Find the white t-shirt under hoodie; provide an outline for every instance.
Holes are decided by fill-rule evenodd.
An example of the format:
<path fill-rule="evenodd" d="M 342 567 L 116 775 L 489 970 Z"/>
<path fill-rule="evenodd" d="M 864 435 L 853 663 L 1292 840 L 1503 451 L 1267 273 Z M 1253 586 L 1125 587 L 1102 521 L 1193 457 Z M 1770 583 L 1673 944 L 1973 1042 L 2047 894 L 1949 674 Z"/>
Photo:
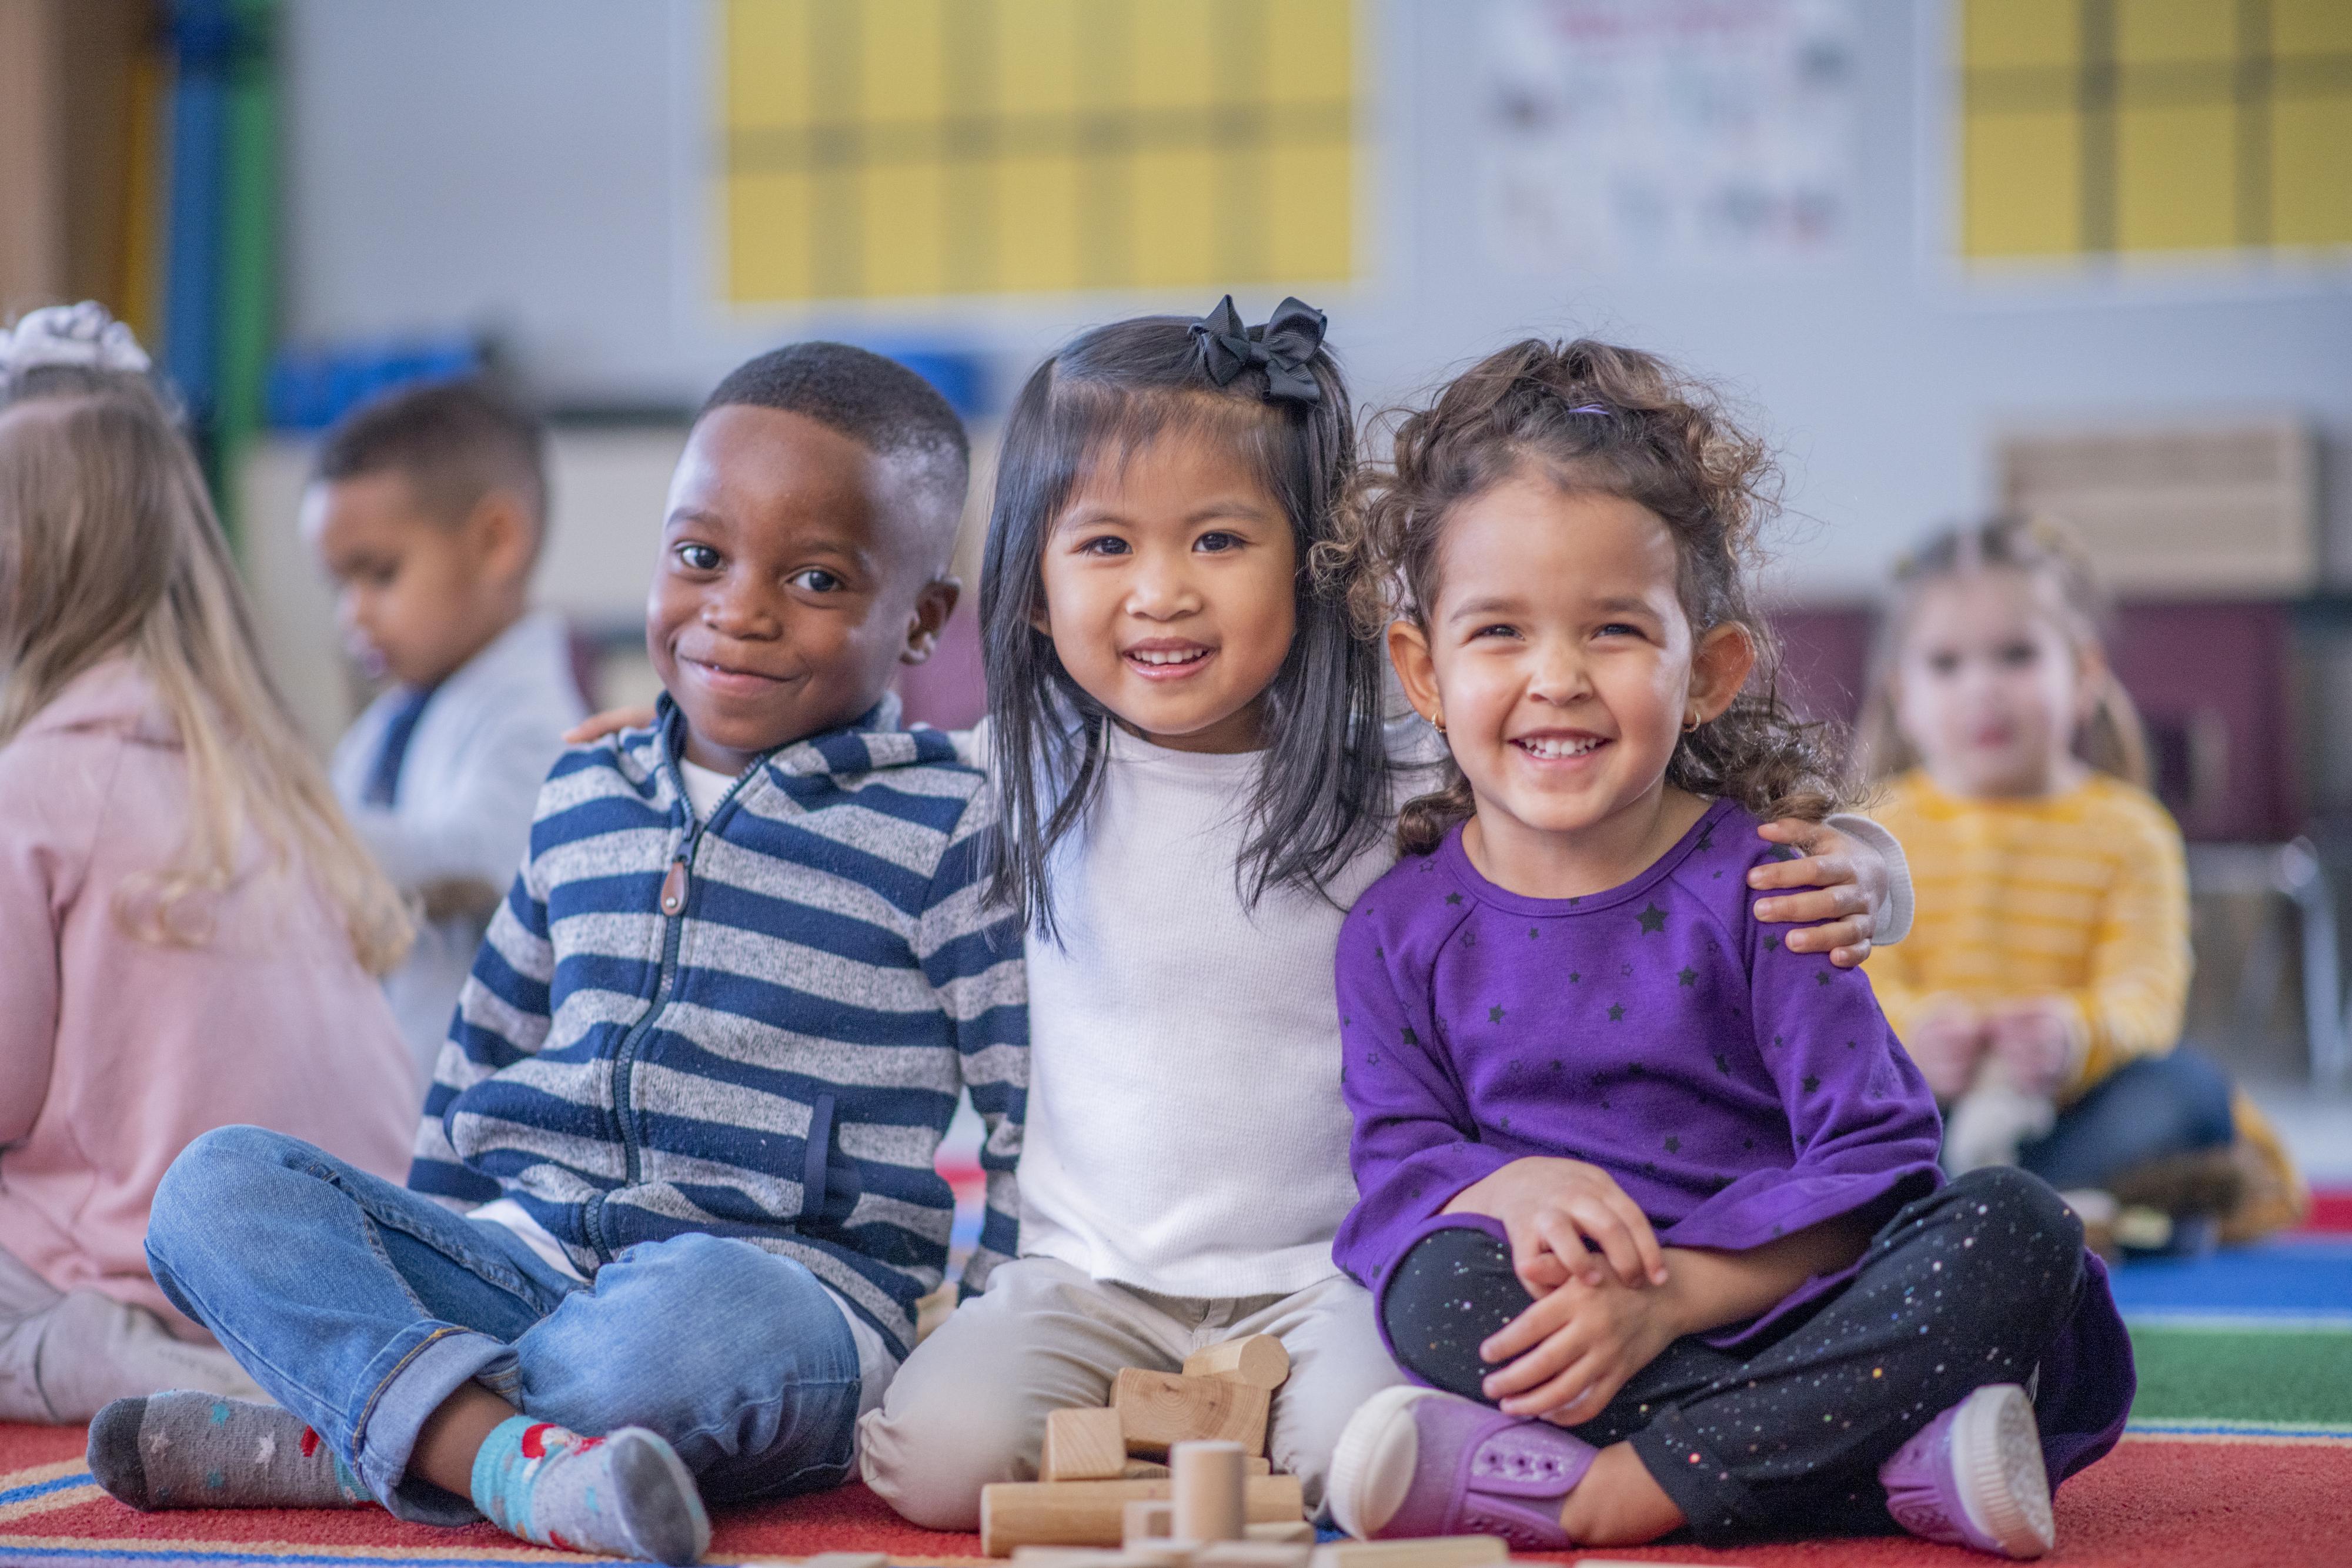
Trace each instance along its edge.
<path fill-rule="evenodd" d="M 1292 1293 L 1336 1274 L 1330 1243 L 1357 1196 L 1348 1157 L 1352 1122 L 1340 1092 L 1340 1043 L 1332 971 L 1340 925 L 1351 903 L 1395 862 L 1392 838 L 1384 832 L 1330 879 L 1330 897 L 1277 885 L 1249 906 L 1239 873 L 1251 793 L 1265 754 L 1199 754 L 1159 747 L 1113 727 L 1102 789 L 1085 821 L 1057 847 L 1049 866 L 1060 942 L 1032 932 L 1026 945 L 1032 1068 L 1022 1161 L 1020 1253 L 1055 1258 L 1098 1279 L 1170 1296 L 1223 1299 Z M 1909 925 L 1910 886 L 1899 845 L 1874 824 L 1840 816 L 1834 825 L 1878 848 L 1888 862 L 1890 898 L 1878 915 L 1879 941 L 1897 940 Z M 968 738 L 985 759 L 986 731 Z"/>

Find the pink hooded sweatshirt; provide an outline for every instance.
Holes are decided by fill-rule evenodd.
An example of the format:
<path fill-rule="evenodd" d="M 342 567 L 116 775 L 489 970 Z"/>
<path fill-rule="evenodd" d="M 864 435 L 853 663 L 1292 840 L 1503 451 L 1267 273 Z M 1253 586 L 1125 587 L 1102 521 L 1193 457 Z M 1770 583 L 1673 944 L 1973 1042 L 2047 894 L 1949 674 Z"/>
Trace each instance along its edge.
<path fill-rule="evenodd" d="M 176 733 L 142 670 L 120 657 L 79 675 L 0 750 L 0 1246 L 62 1291 L 86 1288 L 156 1311 L 181 1335 L 200 1333 L 168 1304 L 148 1273 L 142 1247 L 154 1192 L 172 1159 L 204 1131 L 245 1123 L 289 1133 L 386 1179 L 403 1180 L 419 1112 L 409 1057 L 378 984 L 355 961 L 341 919 L 309 879 L 268 870 L 255 849 L 248 871 L 224 894 L 191 898 L 213 933 L 202 947 L 166 946 L 131 936 L 116 916 L 115 895 L 126 880 L 159 870 L 181 849 L 189 825 L 189 779 Z"/>

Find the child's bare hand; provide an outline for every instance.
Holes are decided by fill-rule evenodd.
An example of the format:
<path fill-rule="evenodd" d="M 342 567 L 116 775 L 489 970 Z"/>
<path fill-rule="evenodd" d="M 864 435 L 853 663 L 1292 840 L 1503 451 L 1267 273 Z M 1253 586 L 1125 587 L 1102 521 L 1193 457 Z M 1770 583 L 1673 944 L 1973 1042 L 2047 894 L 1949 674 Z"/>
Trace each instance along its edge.
<path fill-rule="evenodd" d="M 2048 998 L 2014 1004 L 1995 1013 L 1986 1023 L 1987 1049 L 2003 1063 L 2013 1084 L 2030 1093 L 2054 1094 L 2071 1069 L 2079 1044 L 2073 1012 L 2062 1002 Z"/>
<path fill-rule="evenodd" d="M 1973 1008 L 1953 997 L 1932 1003 L 1902 1040 L 1905 1047 L 1938 1101 L 1956 1100 L 1971 1087 L 1989 1040 L 1986 1021 Z"/>
<path fill-rule="evenodd" d="M 1561 1158 L 1530 1157 L 1517 1160 L 1455 1196 L 1444 1211 L 1488 1214 L 1503 1223 L 1512 1249 L 1515 1273 L 1531 1294 L 1545 1298 L 1574 1276 L 1596 1284 L 1612 1271 L 1627 1287 L 1666 1281 L 1663 1252 L 1648 1219 L 1607 1171 L 1586 1162 Z"/>
<path fill-rule="evenodd" d="M 1579 1279 L 1540 1299 L 1479 1347 L 1482 1359 L 1505 1364 L 1485 1378 L 1481 1389 L 1508 1415 L 1546 1418 L 1567 1427 L 1596 1416 L 1626 1382 L 1669 1344 L 1677 1333 L 1660 1292 L 1633 1290 L 1612 1278 L 1592 1286 Z"/>
<path fill-rule="evenodd" d="M 1886 894 L 1886 869 L 1879 854 L 1826 824 L 1782 819 L 1763 824 L 1757 831 L 1766 840 L 1801 850 L 1803 858 L 1770 862 L 1752 868 L 1747 880 L 1753 889 L 1806 888 L 1812 891 L 1761 900 L 1754 907 L 1758 920 L 1802 925 L 1803 928 L 1788 933 L 1785 945 L 1793 952 L 1827 952 L 1836 967 L 1850 968 L 1861 964 L 1871 951 L 1875 909 Z"/>
<path fill-rule="evenodd" d="M 589 744 L 622 730 L 650 727 L 655 718 L 655 709 L 648 705 L 604 710 L 593 715 L 564 733 L 562 739 L 568 745 Z"/>

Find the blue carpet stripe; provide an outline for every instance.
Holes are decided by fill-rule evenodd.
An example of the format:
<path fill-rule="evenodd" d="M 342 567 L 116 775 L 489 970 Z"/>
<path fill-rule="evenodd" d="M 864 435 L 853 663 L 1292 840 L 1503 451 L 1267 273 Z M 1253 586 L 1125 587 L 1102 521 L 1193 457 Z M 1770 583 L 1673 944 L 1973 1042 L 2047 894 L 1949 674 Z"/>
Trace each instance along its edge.
<path fill-rule="evenodd" d="M 2277 1239 L 2200 1259 L 2134 1260 L 2113 1271 L 2113 1289 L 2117 1304 L 2127 1321 L 2153 1322 L 2193 1315 L 2217 1320 L 2310 1320 L 2323 1323 L 2352 1317 L 2352 1239 L 2293 1237 Z"/>
<path fill-rule="evenodd" d="M 2352 1442 L 2352 1427 L 2336 1425 L 2290 1422 L 2141 1420 L 2133 1419 L 2126 1429 L 2137 1435 L 2151 1437 L 2274 1437 Z"/>
<path fill-rule="evenodd" d="M 86 1470 L 76 1474 L 54 1479 L 50 1480 L 0 1491 L 0 1508 L 79 1486 L 93 1484 L 93 1476 Z"/>
<path fill-rule="evenodd" d="M 2242 1306 L 2229 1308 L 2138 1308 L 2126 1312 L 2127 1322 L 2137 1326 L 2231 1332 L 2352 1332 L 2352 1309 L 2331 1312 L 2262 1306 Z"/>

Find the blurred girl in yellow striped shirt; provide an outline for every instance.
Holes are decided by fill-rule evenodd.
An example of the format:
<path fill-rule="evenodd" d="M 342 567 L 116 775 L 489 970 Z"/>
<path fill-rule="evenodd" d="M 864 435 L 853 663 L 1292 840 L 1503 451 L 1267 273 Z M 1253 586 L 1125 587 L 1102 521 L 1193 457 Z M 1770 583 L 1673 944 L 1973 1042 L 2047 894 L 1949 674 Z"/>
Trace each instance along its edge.
<path fill-rule="evenodd" d="M 2019 1163 L 2063 1191 L 2096 1190 L 2178 1210 L 2223 1211 L 2224 1233 L 2242 1237 L 2293 1219 L 2301 1186 L 2258 1113 L 2204 1057 L 2178 1048 L 2190 967 L 2183 845 L 2175 822 L 2146 789 L 2146 747 L 2137 717 L 2100 646 L 2105 602 L 2080 549 L 2052 523 L 2007 516 L 1938 535 L 1898 570 L 1861 730 L 1865 767 L 1888 785 L 1874 815 L 1902 841 L 1912 862 L 1918 908 L 1911 938 L 1875 953 L 1868 967 L 1881 1004 L 1948 1113 L 1946 1164 Z"/>

